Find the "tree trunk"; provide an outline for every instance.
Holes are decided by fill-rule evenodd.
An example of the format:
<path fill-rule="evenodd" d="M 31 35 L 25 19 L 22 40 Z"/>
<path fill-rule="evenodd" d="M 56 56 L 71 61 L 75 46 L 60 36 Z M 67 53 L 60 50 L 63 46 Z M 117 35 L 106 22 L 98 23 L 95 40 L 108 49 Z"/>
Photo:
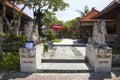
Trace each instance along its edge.
<path fill-rule="evenodd" d="M 10 23 L 6 16 L 6 5 L 5 0 L 2 0 L 3 6 L 3 12 L 2 16 L 4 19 L 8 27 L 8 31 L 9 29 L 12 24 L 10 24 Z M 13 22 L 12 20 L 11 23 Z"/>

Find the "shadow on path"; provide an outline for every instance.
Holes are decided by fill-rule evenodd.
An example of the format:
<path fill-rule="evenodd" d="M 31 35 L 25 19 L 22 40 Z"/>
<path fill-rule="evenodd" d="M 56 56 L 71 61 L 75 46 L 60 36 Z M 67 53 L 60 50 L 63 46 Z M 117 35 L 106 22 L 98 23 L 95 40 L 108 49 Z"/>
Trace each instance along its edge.
<path fill-rule="evenodd" d="M 8 72 L 3 72 L 1 76 L 0 74 L 1 77 L 0 80 L 8 80 L 12 79 L 13 80 L 17 78 L 23 78 L 23 79 L 33 74 L 34 73 L 26 72 L 21 72 L 12 71 Z"/>

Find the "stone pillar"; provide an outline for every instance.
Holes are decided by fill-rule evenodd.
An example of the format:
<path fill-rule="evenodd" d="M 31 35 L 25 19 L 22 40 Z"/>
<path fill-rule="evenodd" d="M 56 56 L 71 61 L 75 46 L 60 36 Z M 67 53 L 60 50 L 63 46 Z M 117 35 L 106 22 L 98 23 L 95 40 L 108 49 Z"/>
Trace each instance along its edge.
<path fill-rule="evenodd" d="M 91 39 L 90 37 L 86 46 L 86 58 L 87 58 L 89 63 L 91 64 L 95 71 L 96 72 L 100 72 L 104 73 L 105 72 L 109 72 L 111 71 L 111 67 L 112 61 L 111 62 L 112 58 L 112 49 L 109 47 L 107 45 L 105 41 L 105 37 L 107 33 L 106 32 L 105 24 L 104 21 L 100 20 L 98 24 L 95 25 L 93 29 L 93 34 Z"/>
<path fill-rule="evenodd" d="M 28 41 L 31 40 L 32 40 L 32 36 L 33 28 L 33 23 L 32 22 L 28 22 L 28 25 L 26 33 L 27 32 Z"/>
<path fill-rule="evenodd" d="M 1 15 L 0 18 L 0 32 L 3 32 L 3 19 Z"/>
<path fill-rule="evenodd" d="M 43 46 L 44 45 L 41 44 L 37 45 L 34 47 L 30 49 L 24 48 L 20 48 L 20 52 L 19 50 L 20 54 L 20 66 L 21 72 L 36 72 L 39 67 L 41 64 L 41 56 L 43 52 Z"/>

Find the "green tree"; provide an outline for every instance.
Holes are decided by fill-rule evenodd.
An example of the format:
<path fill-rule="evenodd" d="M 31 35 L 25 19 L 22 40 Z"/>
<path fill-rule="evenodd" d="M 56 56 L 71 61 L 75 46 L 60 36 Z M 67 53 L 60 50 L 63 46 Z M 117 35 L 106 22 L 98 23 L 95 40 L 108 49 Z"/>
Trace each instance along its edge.
<path fill-rule="evenodd" d="M 33 22 L 35 27 L 37 21 L 38 26 L 39 34 L 41 33 L 41 28 L 43 24 L 44 23 L 45 23 L 44 19 L 42 18 L 45 17 L 48 13 L 50 17 L 52 15 L 57 11 L 60 10 L 65 10 L 65 8 L 69 6 L 69 5 L 62 0 L 2 0 L 2 7 L 3 9 L 2 16 L 4 19 L 8 27 L 8 30 L 6 39 L 9 37 L 11 32 L 17 29 L 18 30 L 19 30 L 20 24 L 21 23 L 22 11 L 27 7 L 28 7 L 33 10 L 34 16 L 34 20 Z M 7 17 L 6 13 L 7 13 L 6 1 L 10 1 L 12 3 L 13 19 L 9 20 Z M 19 12 L 16 12 L 15 10 L 15 6 L 17 5 L 21 5 L 22 4 L 23 6 Z M 1 47 L 0 45 L 0 53 L 1 51 L 2 53 Z M 1 40 L 1 44 L 0 44 L 1 45 L 3 44 Z M 11 29 L 10 27 L 15 27 Z"/>
<path fill-rule="evenodd" d="M 7 9 L 6 4 L 6 0 L 4 0 L 2 0 L 3 10 L 3 11 L 2 15 L 7 24 L 8 28 L 8 33 L 15 29 L 20 27 L 22 12 L 26 7 L 30 7 L 28 8 L 33 9 L 34 16 L 34 20 L 35 18 L 34 24 L 36 20 L 37 24 L 38 22 L 38 28 L 40 29 L 42 25 L 43 21 L 45 24 L 45 21 L 41 19 L 46 16 L 47 18 L 48 16 L 46 15 L 49 15 L 49 18 L 51 18 L 51 15 L 55 14 L 56 11 L 61 10 L 66 10 L 64 9 L 68 6 L 70 6 L 62 0 L 7 0 L 8 1 L 10 1 L 12 3 L 13 17 L 14 15 L 13 19 L 12 19 L 9 21 L 6 15 L 6 7 Z M 15 8 L 16 5 L 21 5 L 19 4 L 23 4 L 23 7 L 22 7 L 20 12 L 16 13 Z M 13 24 L 15 24 L 14 27 L 15 28 L 11 30 L 10 27 L 14 25 Z M 19 20 L 16 20 L 17 19 Z"/>
<path fill-rule="evenodd" d="M 85 5 L 84 10 L 85 11 L 75 10 L 80 13 L 80 16 L 81 18 L 85 16 L 89 11 L 89 9 L 87 5 L 86 7 Z"/>
<path fill-rule="evenodd" d="M 46 15 L 43 19 L 44 23 L 43 24 L 48 27 L 50 27 L 54 25 L 58 24 L 63 26 L 64 24 L 64 22 L 60 20 L 58 20 L 56 16 L 53 14 L 52 16 L 51 14 L 51 18 L 49 15 Z"/>
<path fill-rule="evenodd" d="M 34 8 L 33 6 L 34 10 L 35 14 L 34 13 L 36 21 L 38 25 L 38 30 L 40 35 L 42 35 L 41 30 L 42 25 L 45 24 L 44 18 L 45 19 L 46 18 L 47 19 L 51 19 L 55 16 L 51 16 L 54 15 L 56 11 L 61 10 L 65 10 L 65 8 L 69 5 L 66 3 L 62 1 L 64 0 L 41 0 L 37 1 L 39 0 L 34 0 L 33 4 L 34 3 L 38 3 L 40 4 L 36 6 L 39 8 Z"/>
<path fill-rule="evenodd" d="M 2 56 L 3 50 L 2 52 L 2 47 L 1 46 L 3 45 L 4 41 L 6 41 L 10 36 L 10 34 L 11 32 L 17 30 L 15 29 L 19 29 L 21 21 L 22 13 L 22 12 L 25 8 L 27 5 L 27 4 L 23 6 L 19 12 L 18 13 L 15 9 L 17 3 L 18 4 L 15 0 L 1 0 L 0 5 L 2 5 L 1 10 L 2 11 L 1 15 L 3 18 L 5 22 L 8 27 L 8 33 L 7 31 L 6 36 L 3 41 L 3 39 L 1 39 L 2 37 L 2 33 L 0 33 L 0 57 Z M 10 16 L 12 16 L 10 20 L 7 16 L 7 11 L 8 7 L 6 5 L 7 1 L 10 1 L 12 4 L 11 8 L 12 10 L 11 9 L 12 15 Z M 10 27 L 15 27 L 13 28 Z M 28 2 L 28 1 L 27 0 L 27 2 Z"/>
<path fill-rule="evenodd" d="M 78 18 L 80 17 L 77 17 L 73 19 L 66 22 L 66 24 L 68 28 L 68 35 L 69 33 L 68 37 L 70 38 L 75 37 L 73 38 L 77 38 L 78 31 L 77 33 L 77 31 L 73 31 L 73 32 L 70 30 L 77 30 L 78 28 L 78 24 L 77 26 L 78 22 Z"/>

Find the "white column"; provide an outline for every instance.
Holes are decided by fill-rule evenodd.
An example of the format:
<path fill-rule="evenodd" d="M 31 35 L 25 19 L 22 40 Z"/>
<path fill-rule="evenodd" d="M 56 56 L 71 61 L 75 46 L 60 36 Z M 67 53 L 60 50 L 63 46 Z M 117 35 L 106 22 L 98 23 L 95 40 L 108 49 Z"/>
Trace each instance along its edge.
<path fill-rule="evenodd" d="M 29 49 L 29 50 L 26 48 L 20 48 L 20 66 L 21 72 L 36 72 L 39 68 L 41 65 L 41 56 L 43 53 L 43 45 L 42 44 L 38 44 L 40 45 L 36 45 L 35 47 Z"/>

